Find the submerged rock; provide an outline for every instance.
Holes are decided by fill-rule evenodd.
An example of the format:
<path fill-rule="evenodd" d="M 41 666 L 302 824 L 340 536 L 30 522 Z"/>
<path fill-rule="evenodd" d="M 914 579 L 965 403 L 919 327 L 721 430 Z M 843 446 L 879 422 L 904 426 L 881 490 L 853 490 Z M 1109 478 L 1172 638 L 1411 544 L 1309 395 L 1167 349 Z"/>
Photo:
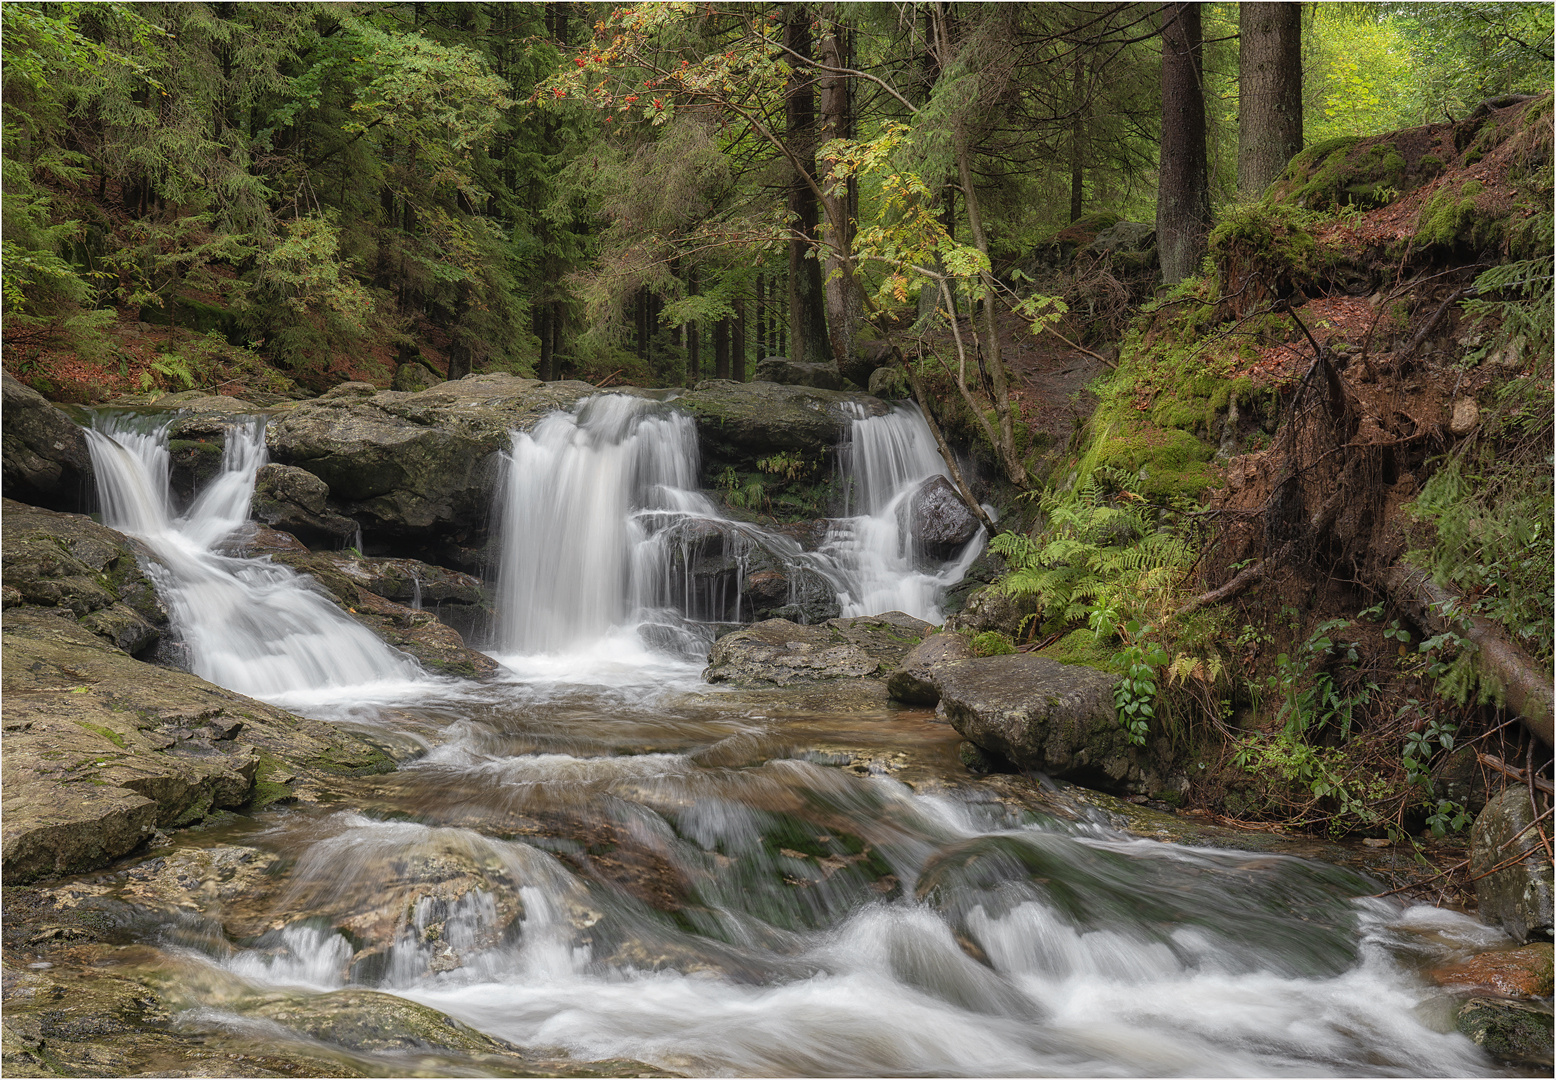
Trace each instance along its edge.
<path fill-rule="evenodd" d="M 1491 998 L 1473 998 L 1462 1005 L 1454 1017 L 1458 1029 L 1500 1062 L 1510 1064 L 1543 1066 L 1548 1073 L 1552 1063 L 1553 1019 L 1549 1005 L 1541 1002 L 1500 1000 Z"/>
<path fill-rule="evenodd" d="M 980 658 L 937 666 L 931 674 L 947 718 L 967 740 L 1020 766 L 1106 790 L 1145 791 L 1152 785 L 1141 753 L 1130 745 L 1118 722 L 1113 695 L 1119 676 L 1026 653 Z"/>
<path fill-rule="evenodd" d="M 1535 937 L 1552 938 L 1552 865 L 1532 824 L 1534 816 L 1529 790 L 1521 786 L 1510 786 L 1486 805 L 1477 817 L 1471 835 L 1471 875 L 1476 878 L 1476 892 L 1482 919 L 1503 929 L 1518 942 L 1526 942 Z M 1493 872 L 1494 868 L 1521 854 L 1523 860 Z"/>
<path fill-rule="evenodd" d="M 905 653 L 933 629 L 931 625 L 897 611 L 877 616 L 831 619 L 817 626 L 803 626 L 785 619 L 771 619 L 721 637 L 712 648 L 703 678 L 710 683 L 733 683 L 741 686 L 788 685 L 838 679 L 881 679 L 897 667 Z"/>
<path fill-rule="evenodd" d="M 3 465 L 3 484 L 5 497 L 60 510 L 75 511 L 86 509 L 91 500 L 94 474 L 84 431 L 67 414 L 7 373 L 0 376 L 3 387 L 3 423 L 0 427 L 0 461 Z"/>
<path fill-rule="evenodd" d="M 935 670 L 941 665 L 971 659 L 975 656 L 968 635 L 952 632 L 934 633 L 909 651 L 898 668 L 891 673 L 887 680 L 887 687 L 894 699 L 911 704 L 934 706 L 940 702 L 940 691 L 933 681 Z"/>

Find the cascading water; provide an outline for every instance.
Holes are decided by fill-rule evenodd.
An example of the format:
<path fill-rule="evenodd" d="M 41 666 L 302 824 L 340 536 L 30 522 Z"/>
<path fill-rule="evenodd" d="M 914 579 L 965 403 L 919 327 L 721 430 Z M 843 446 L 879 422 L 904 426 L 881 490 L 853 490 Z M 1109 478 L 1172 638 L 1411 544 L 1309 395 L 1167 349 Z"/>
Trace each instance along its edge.
<path fill-rule="evenodd" d="M 166 422 L 148 431 L 125 417 L 105 416 L 87 433 L 105 524 L 143 540 L 159 560 L 149 568 L 188 651 L 190 670 L 211 682 L 264 700 L 295 703 L 304 700 L 353 699 L 368 687 L 376 694 L 399 691 L 426 682 L 420 667 L 334 607 L 290 569 L 265 560 L 221 555 L 214 547 L 247 522 L 256 472 L 266 460 L 263 419 L 255 419 L 229 428 L 221 470 L 183 515 L 173 515 Z"/>
<path fill-rule="evenodd" d="M 824 589 L 846 615 L 871 614 L 894 610 L 938 622 L 940 598 L 982 548 L 980 537 L 939 570 L 926 570 L 898 510 L 922 481 L 945 471 L 917 409 L 905 408 L 880 417 L 858 417 L 845 452 L 845 485 L 858 513 L 834 522 L 819 552 L 805 552 L 791 538 L 723 517 L 698 489 L 698 450 L 693 420 L 661 402 L 611 394 L 587 400 L 576 412 L 550 414 L 530 433 L 514 434 L 505 482 L 498 581 L 499 649 L 510 654 L 564 653 L 610 641 L 618 652 L 632 628 L 652 645 L 689 655 L 707 647 L 709 623 L 738 622 L 751 611 L 742 590 L 747 570 L 758 552 L 781 568 L 791 591 Z M 713 555 L 723 560 L 718 572 L 695 574 L 690 563 Z"/>
<path fill-rule="evenodd" d="M 1317 861 L 1137 840 L 1109 829 L 1092 803 L 1014 782 L 998 787 L 972 779 L 955 764 L 958 734 L 922 714 L 809 712 L 784 698 L 670 693 L 655 679 L 604 687 L 606 661 L 645 628 L 675 629 L 670 607 L 697 619 L 730 619 L 749 598 L 692 584 L 688 551 L 717 552 L 737 565 L 783 552 L 843 594 L 864 579 L 856 564 L 723 519 L 693 487 L 698 470 L 690 422 L 660 402 L 604 397 L 514 439 L 505 522 L 504 631 L 515 649 L 573 651 L 571 686 L 532 681 L 411 685 L 412 667 L 275 565 L 217 555 L 211 548 L 243 521 L 264 446 L 257 422 L 231 431 L 223 471 L 182 518 L 171 512 L 165 432 L 137 433 L 109 420 L 90 437 L 108 522 L 145 540 L 161 561 L 159 583 L 205 677 L 270 699 L 347 685 L 380 724 L 428 747 L 392 774 L 339 781 L 340 806 L 298 806 L 175 837 L 124 873 L 108 872 L 71 896 L 137 944 L 86 955 L 95 963 L 145 964 L 177 1015 L 156 1033 L 259 1056 L 295 1073 L 323 1052 L 365 1074 L 467 1075 L 541 1071 L 476 1050 L 460 1026 L 383 1007 L 384 993 L 432 1007 L 535 1054 L 630 1058 L 687 1075 L 1471 1075 L 1497 1071 L 1486 1053 L 1452 1029 L 1453 998 L 1419 974 L 1506 940 L 1465 917 L 1374 897 L 1378 883 Z M 877 543 L 902 570 L 915 564 L 893 507 L 939 465 L 918 452 L 908 413 L 858 422 L 848 460 L 854 522 L 882 524 Z M 874 765 L 929 778 L 917 792 Z"/>
<path fill-rule="evenodd" d="M 900 406 L 884 416 L 854 416 L 850 441 L 842 448 L 848 503 L 844 518 L 833 523 L 821 551 L 835 560 L 846 589 L 839 598 L 843 616 L 868 615 L 897 610 L 937 624 L 942 620 L 940 602 L 946 589 L 959 581 L 983 547 L 982 531 L 946 564 L 930 570 L 912 535 L 908 512 L 910 501 L 926 479 L 949 476 L 920 412 L 911 406 Z"/>

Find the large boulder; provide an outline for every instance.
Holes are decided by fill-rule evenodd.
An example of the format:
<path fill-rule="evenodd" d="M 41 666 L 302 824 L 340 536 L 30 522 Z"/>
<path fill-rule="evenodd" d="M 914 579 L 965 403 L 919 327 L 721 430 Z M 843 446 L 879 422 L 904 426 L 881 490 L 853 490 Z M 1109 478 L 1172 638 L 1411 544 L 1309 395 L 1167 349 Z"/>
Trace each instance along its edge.
<path fill-rule="evenodd" d="M 382 771 L 394 767 L 387 755 L 332 725 L 295 716 L 208 683 L 196 676 L 139 662 L 70 619 L 29 606 L 9 609 L 4 616 L 0 706 L 2 716 L 0 870 L 8 884 L 91 870 L 133 850 L 157 828 L 195 824 L 219 809 L 291 799 L 319 800 L 331 794 L 335 775 Z"/>
<path fill-rule="evenodd" d="M 967 740 L 1020 766 L 1102 790 L 1136 793 L 1149 790 L 1155 779 L 1148 771 L 1143 755 L 1129 743 L 1118 721 L 1113 697 L 1119 676 L 1091 668 L 1063 664 L 1045 657 L 1020 653 L 967 660 L 935 667 L 931 675 L 947 719 Z"/>
<path fill-rule="evenodd" d="M 780 356 L 772 356 L 759 361 L 755 367 L 754 378 L 758 381 L 765 381 L 787 385 L 805 386 L 834 391 L 842 389 L 842 378 L 836 364 L 832 362 L 820 363 L 799 361 Z"/>
<path fill-rule="evenodd" d="M 266 525 L 292 534 L 306 543 L 339 546 L 352 541 L 360 530 L 357 522 L 328 508 L 329 486 L 315 475 L 299 468 L 271 463 L 260 468 L 256 475 L 251 507 L 254 519 Z"/>
<path fill-rule="evenodd" d="M 273 462 L 305 469 L 327 484 L 336 512 L 359 520 L 370 534 L 440 543 L 461 543 L 485 521 L 499 470 L 496 453 L 509 447 L 511 431 L 529 429 L 550 411 L 569 408 L 597 390 L 585 382 L 545 382 L 500 374 L 471 376 L 415 393 L 376 390 L 368 384 L 350 383 L 275 415 L 267 430 L 267 443 Z"/>
<path fill-rule="evenodd" d="M 897 611 L 875 616 L 831 619 L 817 626 L 803 626 L 784 619 L 770 619 L 718 639 L 710 653 L 704 679 L 711 683 L 731 683 L 745 687 L 784 686 L 840 679 L 883 679 L 900 664 L 904 655 L 934 628 L 929 624 Z"/>
<path fill-rule="evenodd" d="M 39 608 L 79 625 L 125 653 L 145 654 L 157 644 L 169 621 L 167 612 L 152 583 L 141 569 L 140 560 L 151 557 L 137 542 L 86 517 L 43 509 L 4 499 L 0 525 L 0 561 L 4 574 L 4 608 L 23 606 Z"/>
<path fill-rule="evenodd" d="M 1476 891 L 1482 920 L 1501 927 L 1518 942 L 1526 942 L 1536 937 L 1551 939 L 1553 926 L 1552 865 L 1533 826 L 1535 816 L 1527 787 L 1511 786 L 1489 801 L 1477 817 L 1471 833 L 1471 874 L 1476 880 Z M 1503 866 L 1522 854 L 1522 861 Z"/>
<path fill-rule="evenodd" d="M 966 504 L 950 481 L 945 476 L 937 475 L 924 480 L 910 498 L 899 505 L 899 516 L 920 551 L 933 558 L 941 560 L 949 559 L 979 532 L 980 522 Z"/>
<path fill-rule="evenodd" d="M 945 625 L 946 629 L 966 632 L 974 635 L 989 631 L 997 631 L 1013 638 L 1017 637 L 1029 617 L 1037 614 L 1039 609 L 1036 599 L 1030 595 L 1014 595 L 1009 593 L 998 583 L 983 586 L 967 596 L 960 611 L 948 618 Z"/>
<path fill-rule="evenodd" d="M 3 423 L 0 427 L 0 475 L 5 497 L 60 510 L 81 511 L 89 507 L 94 497 L 93 469 L 84 430 L 64 412 L 7 373 L 3 375 Z"/>
<path fill-rule="evenodd" d="M 754 467 L 757 460 L 783 451 L 814 458 L 831 453 L 850 433 L 854 419 L 887 413 L 887 403 L 869 395 L 765 382 L 741 383 L 711 379 L 675 399 L 675 404 L 695 417 L 704 458 Z"/>
<path fill-rule="evenodd" d="M 934 681 L 934 673 L 940 666 L 975 658 L 968 635 L 952 632 L 943 632 L 931 635 L 908 652 L 899 666 L 888 676 L 887 687 L 892 698 L 909 704 L 935 706 L 940 700 L 940 692 Z"/>

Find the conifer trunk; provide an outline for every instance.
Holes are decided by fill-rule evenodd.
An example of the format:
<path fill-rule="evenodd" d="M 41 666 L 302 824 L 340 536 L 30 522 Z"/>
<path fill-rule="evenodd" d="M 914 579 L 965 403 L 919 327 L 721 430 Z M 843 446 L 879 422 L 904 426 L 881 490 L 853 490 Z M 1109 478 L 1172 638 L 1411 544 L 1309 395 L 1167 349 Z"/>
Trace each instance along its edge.
<path fill-rule="evenodd" d="M 1241 200 L 1254 200 L 1283 170 L 1285 166 L 1302 148 L 1303 135 L 1301 40 L 1301 12 L 1299 4 L 1271 2 L 1239 4 L 1239 76 L 1238 190 Z"/>
<path fill-rule="evenodd" d="M 1198 3 L 1176 3 L 1163 6 L 1162 55 L 1162 120 L 1156 229 L 1163 280 L 1169 286 L 1195 274 L 1205 245 L 1210 223 L 1204 98 L 1203 93 L 1201 12 Z"/>

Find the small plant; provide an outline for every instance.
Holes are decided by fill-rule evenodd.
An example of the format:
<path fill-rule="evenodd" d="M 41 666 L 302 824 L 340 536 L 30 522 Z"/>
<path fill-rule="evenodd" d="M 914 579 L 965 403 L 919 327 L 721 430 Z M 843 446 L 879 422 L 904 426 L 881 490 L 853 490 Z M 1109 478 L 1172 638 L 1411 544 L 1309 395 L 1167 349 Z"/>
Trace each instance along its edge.
<path fill-rule="evenodd" d="M 1141 747 L 1145 743 L 1158 691 L 1156 672 L 1170 661 L 1168 652 L 1158 644 L 1150 640 L 1150 628 L 1131 620 L 1118 629 L 1126 644 L 1117 657 L 1126 672 L 1115 690 L 1115 702 L 1119 722 L 1131 744 Z"/>
<path fill-rule="evenodd" d="M 971 640 L 971 647 L 976 657 L 984 657 L 1014 654 L 1016 649 L 1009 636 L 1001 632 L 990 630 L 978 634 Z"/>

